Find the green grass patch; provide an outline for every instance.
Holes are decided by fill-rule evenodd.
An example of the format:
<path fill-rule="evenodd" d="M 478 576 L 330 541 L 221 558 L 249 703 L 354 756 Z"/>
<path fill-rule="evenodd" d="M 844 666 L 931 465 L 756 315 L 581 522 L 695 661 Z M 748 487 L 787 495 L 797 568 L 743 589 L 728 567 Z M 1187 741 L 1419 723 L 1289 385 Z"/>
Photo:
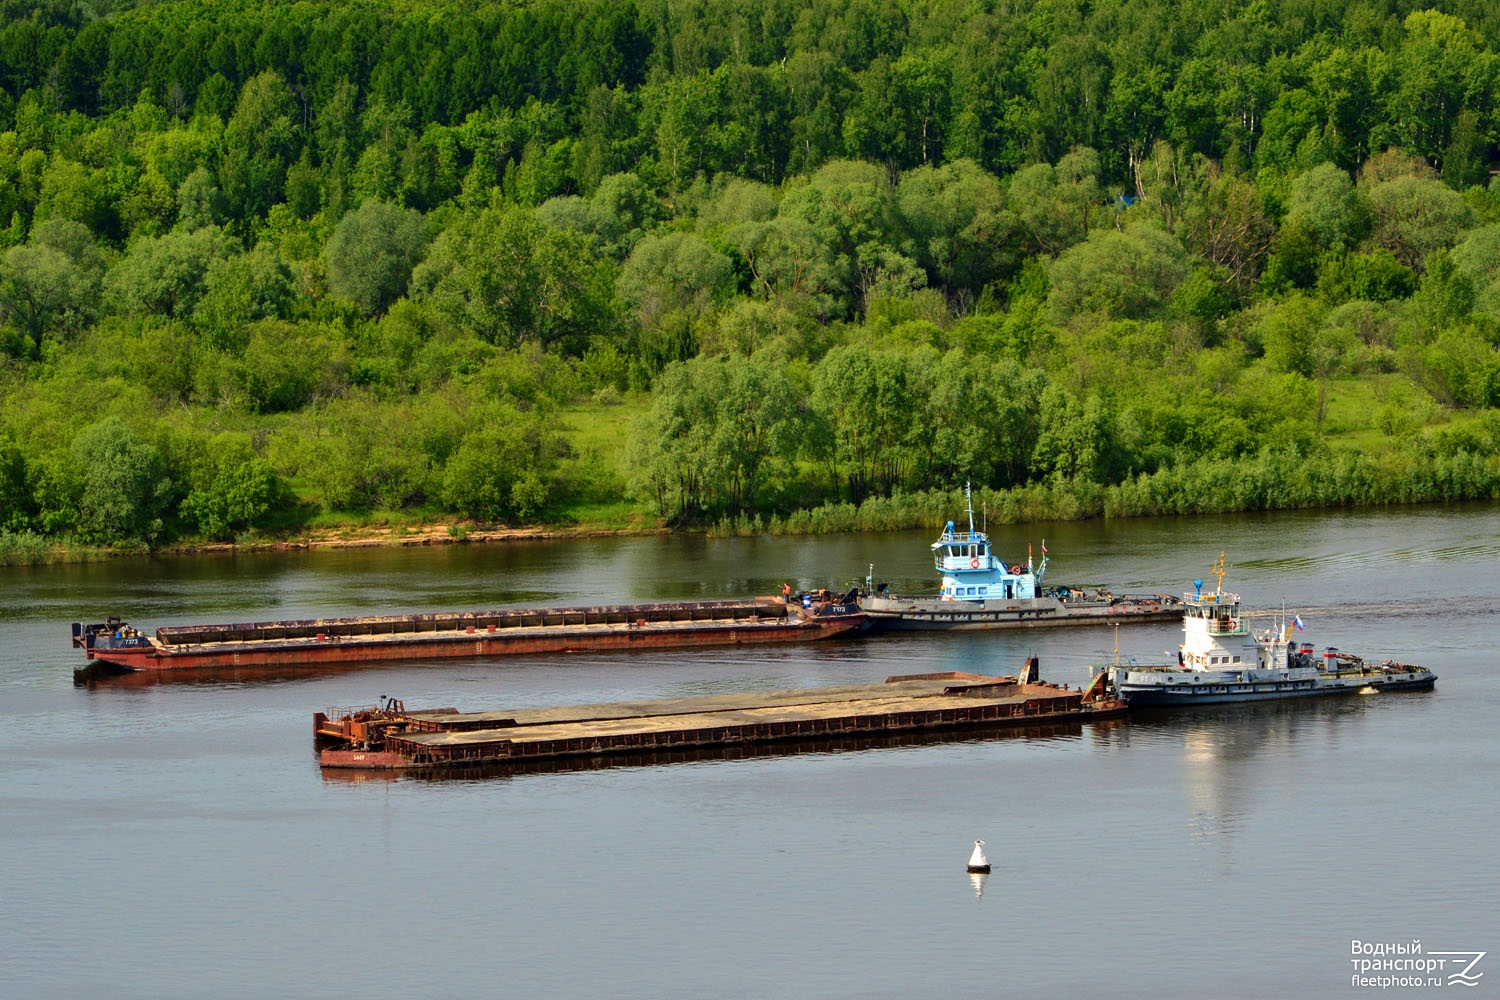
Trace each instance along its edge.
<path fill-rule="evenodd" d="M 1332 382 L 1328 389 L 1322 435 L 1331 450 L 1377 454 L 1400 447 L 1403 440 L 1451 424 L 1456 426 L 1475 418 L 1468 414 L 1446 411 L 1436 405 L 1427 394 L 1416 389 L 1403 375 L 1392 375 L 1366 380 L 1347 378 Z"/>
<path fill-rule="evenodd" d="M 559 508 L 544 526 L 566 530 L 571 529 L 589 531 L 644 531 L 655 530 L 660 526 L 656 518 L 647 510 L 640 505 L 624 500 L 610 503 L 585 503 Z"/>
<path fill-rule="evenodd" d="M 580 404 L 558 410 L 556 428 L 568 445 L 568 456 L 559 464 L 557 485 L 548 513 L 552 519 L 561 518 L 582 524 L 598 521 L 611 526 L 610 530 L 625 530 L 624 521 L 644 511 L 627 497 L 627 442 L 633 421 L 647 409 L 648 402 L 642 397 L 624 397 L 621 402 L 607 406 Z"/>
<path fill-rule="evenodd" d="M 648 410 L 650 403 L 645 396 L 620 396 L 620 402 L 605 407 L 584 402 L 562 407 L 557 410 L 557 429 L 567 442 L 575 454 L 599 453 L 618 454 L 621 450 L 621 444 L 628 436 L 632 422 Z"/>
<path fill-rule="evenodd" d="M 1348 380 L 1340 380 L 1329 383 L 1322 432 L 1331 443 L 1345 436 L 1361 436 L 1377 429 L 1377 414 L 1384 402 L 1378 398 L 1373 383 Z M 1317 402 L 1315 398 L 1309 401 L 1315 407 Z"/>
<path fill-rule="evenodd" d="M 455 515 L 447 514 L 428 508 L 415 508 L 407 510 L 378 508 L 366 511 L 320 511 L 310 514 L 304 522 L 304 527 L 310 530 L 350 530 L 355 531 L 363 529 L 406 532 L 426 525 L 446 523 L 455 519 Z"/>

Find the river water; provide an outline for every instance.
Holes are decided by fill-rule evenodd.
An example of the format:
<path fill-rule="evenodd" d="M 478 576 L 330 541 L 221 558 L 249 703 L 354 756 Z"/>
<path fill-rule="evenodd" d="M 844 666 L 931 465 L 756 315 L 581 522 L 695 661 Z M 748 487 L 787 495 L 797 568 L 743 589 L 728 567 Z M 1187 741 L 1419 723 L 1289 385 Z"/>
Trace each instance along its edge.
<path fill-rule="evenodd" d="M 311 713 L 398 695 L 408 704 L 474 710 L 859 682 L 943 669 L 1012 673 L 1034 651 L 1048 680 L 1077 685 L 1116 649 L 1109 629 L 904 636 L 757 649 L 442 661 L 303 676 L 74 687 L 67 624 L 115 613 L 140 626 L 352 614 L 729 597 L 850 584 L 870 572 L 907 592 L 934 588 L 926 532 L 826 538 L 654 538 L 173 558 L 0 571 L 0 894 L 5 914 L 1 995 L 21 997 L 300 997 L 313 995 L 587 997 L 1323 996 L 1356 993 L 1353 942 L 1411 943 L 1432 951 L 1487 951 L 1476 996 L 1500 989 L 1500 912 L 1495 845 L 1500 808 L 1495 651 L 1500 648 L 1500 507 L 1466 507 L 1036 525 L 992 533 L 1010 561 L 1047 536 L 1051 582 L 1112 585 L 1117 591 L 1186 592 L 1226 552 L 1226 587 L 1255 609 L 1296 610 L 1312 643 L 1429 665 L 1439 676 L 1436 692 L 1172 712 L 1122 722 L 925 743 L 813 749 L 803 753 L 429 779 L 326 779 L 315 764 Z M 1172 626 L 1134 625 L 1118 630 L 1119 656 L 1156 659 L 1179 639 Z M 984 838 L 994 873 L 976 881 L 963 868 L 975 838 Z"/>

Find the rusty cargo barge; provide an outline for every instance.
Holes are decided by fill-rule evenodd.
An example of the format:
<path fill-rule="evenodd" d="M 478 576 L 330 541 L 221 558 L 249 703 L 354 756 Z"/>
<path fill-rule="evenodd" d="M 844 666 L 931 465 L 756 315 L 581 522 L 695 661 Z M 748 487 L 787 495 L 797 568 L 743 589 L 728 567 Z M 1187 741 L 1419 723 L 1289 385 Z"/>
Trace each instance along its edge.
<path fill-rule="evenodd" d="M 1038 681 L 1035 657 L 1020 676 L 994 677 L 959 672 L 892 677 L 876 684 L 462 714 L 451 708 L 409 712 L 395 699 L 375 707 L 314 713 L 314 730 L 323 769 L 418 770 L 482 764 L 755 745 L 889 733 L 941 731 L 1099 719 L 1124 713 L 1125 702 L 1109 693 L 1101 673 L 1085 691 Z"/>
<path fill-rule="evenodd" d="M 854 601 L 825 594 L 803 600 L 763 597 L 737 601 L 684 602 L 338 618 L 234 624 L 160 627 L 150 636 L 115 618 L 96 624 L 72 623 L 72 644 L 84 650 L 89 670 L 163 671 L 329 665 L 361 666 L 385 661 L 586 651 L 641 650 L 818 640 L 856 632 L 866 619 Z"/>

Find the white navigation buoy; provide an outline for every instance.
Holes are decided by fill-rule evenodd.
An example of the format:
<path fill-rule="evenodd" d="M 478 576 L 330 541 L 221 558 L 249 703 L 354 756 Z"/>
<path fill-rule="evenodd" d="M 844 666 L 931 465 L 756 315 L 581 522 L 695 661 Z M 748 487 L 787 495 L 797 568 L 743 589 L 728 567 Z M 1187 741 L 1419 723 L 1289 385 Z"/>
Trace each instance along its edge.
<path fill-rule="evenodd" d="M 984 840 L 976 840 L 975 845 L 967 866 L 967 871 L 971 873 L 990 873 L 991 867 L 983 850 Z"/>

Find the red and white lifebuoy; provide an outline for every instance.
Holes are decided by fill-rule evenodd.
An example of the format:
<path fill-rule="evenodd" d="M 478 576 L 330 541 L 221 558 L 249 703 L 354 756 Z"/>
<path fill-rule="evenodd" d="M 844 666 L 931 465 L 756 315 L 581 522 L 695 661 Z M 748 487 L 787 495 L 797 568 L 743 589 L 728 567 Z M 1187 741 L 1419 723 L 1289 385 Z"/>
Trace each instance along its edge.
<path fill-rule="evenodd" d="M 973 569 L 978 569 L 980 566 L 980 560 L 976 557 L 970 559 L 970 567 Z"/>

